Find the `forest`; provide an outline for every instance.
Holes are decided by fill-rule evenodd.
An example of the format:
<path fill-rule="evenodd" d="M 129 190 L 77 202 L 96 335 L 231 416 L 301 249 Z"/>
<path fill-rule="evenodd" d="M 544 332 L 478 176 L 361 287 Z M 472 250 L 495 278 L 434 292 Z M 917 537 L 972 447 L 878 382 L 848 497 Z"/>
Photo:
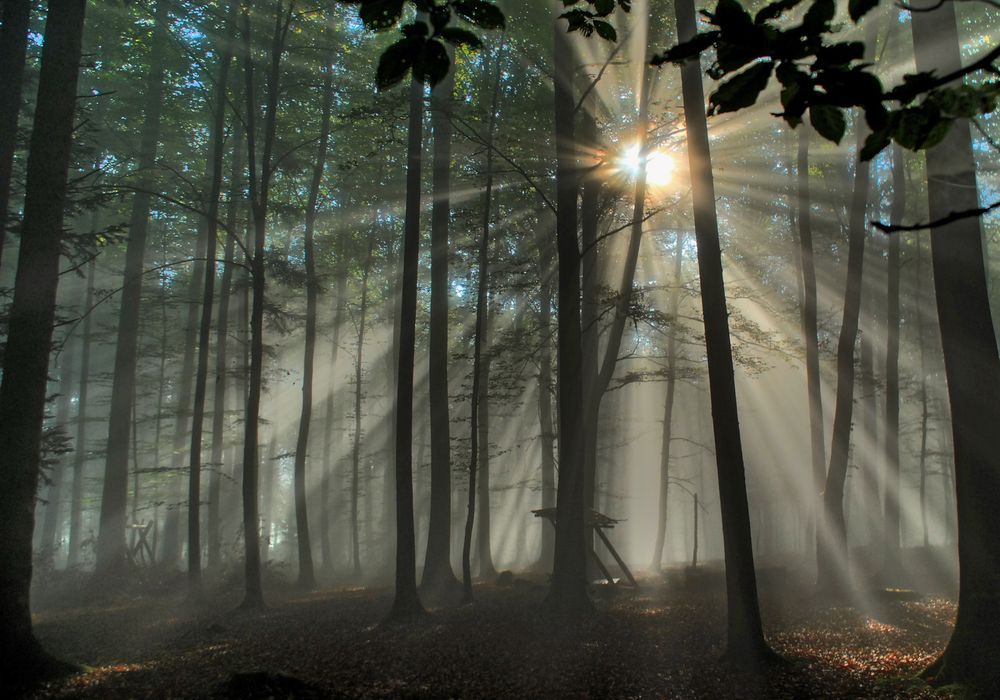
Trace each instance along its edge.
<path fill-rule="evenodd" d="M 1000 125 L 1000 4 L 978 0 L 0 0 L 0 695 L 36 698 L 1000 698 Z"/>

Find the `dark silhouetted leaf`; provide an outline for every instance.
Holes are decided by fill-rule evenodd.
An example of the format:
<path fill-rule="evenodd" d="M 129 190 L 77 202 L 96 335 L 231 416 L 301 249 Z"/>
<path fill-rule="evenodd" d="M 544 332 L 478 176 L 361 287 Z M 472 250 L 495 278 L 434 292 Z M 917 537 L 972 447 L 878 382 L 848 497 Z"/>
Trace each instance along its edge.
<path fill-rule="evenodd" d="M 413 66 L 422 50 L 422 45 L 426 40 L 421 37 L 409 37 L 400 40 L 388 47 L 381 55 L 377 69 L 376 82 L 379 90 L 386 90 L 401 82 Z"/>
<path fill-rule="evenodd" d="M 598 35 L 603 39 L 614 42 L 617 41 L 617 32 L 611 24 L 602 20 L 593 20 L 593 26 Z"/>
<path fill-rule="evenodd" d="M 394 27 L 402 16 L 404 5 L 404 0 L 364 0 L 359 10 L 359 16 L 367 28 L 376 31 L 382 31 Z"/>
<path fill-rule="evenodd" d="M 879 0 L 849 0 L 848 5 L 848 13 L 852 20 L 856 23 L 867 13 L 878 5 Z"/>
<path fill-rule="evenodd" d="M 439 32 L 439 37 L 450 43 L 457 46 L 463 46 L 471 50 L 479 50 L 482 46 L 482 41 L 473 33 L 467 30 L 456 27 L 447 27 Z"/>
<path fill-rule="evenodd" d="M 839 144 L 846 130 L 846 121 L 842 110 L 834 106 L 823 104 L 814 104 L 809 107 L 810 122 L 819 134 L 828 140 Z"/>
<path fill-rule="evenodd" d="M 505 25 L 505 19 L 503 13 L 494 5 L 483 0 L 460 0 L 452 5 L 455 12 L 471 23 L 485 29 L 503 29 Z"/>
<path fill-rule="evenodd" d="M 771 62 L 762 62 L 751 67 L 720 85 L 718 89 L 709 98 L 709 115 L 735 111 L 753 105 L 756 101 L 761 91 L 766 87 L 775 65 Z"/>

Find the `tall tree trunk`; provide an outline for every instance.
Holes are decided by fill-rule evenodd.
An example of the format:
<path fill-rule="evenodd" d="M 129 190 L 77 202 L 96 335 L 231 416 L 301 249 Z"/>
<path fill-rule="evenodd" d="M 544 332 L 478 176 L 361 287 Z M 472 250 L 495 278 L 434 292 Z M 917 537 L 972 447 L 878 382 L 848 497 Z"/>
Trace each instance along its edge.
<path fill-rule="evenodd" d="M 823 415 L 822 388 L 819 362 L 817 288 L 812 228 L 812 205 L 809 175 L 809 142 L 812 128 L 803 123 L 799 128 L 797 159 L 799 252 L 801 261 L 803 300 L 801 311 L 801 319 L 806 355 L 807 398 L 809 409 L 810 438 L 814 501 L 810 520 L 811 528 L 815 533 L 820 526 L 820 515 L 822 507 L 822 494 L 825 487 L 826 464 L 825 451 L 825 431 Z"/>
<path fill-rule="evenodd" d="M 410 88 L 405 209 L 399 322 L 398 367 L 396 381 L 395 430 L 395 497 L 396 519 L 395 592 L 389 619 L 400 619 L 424 614 L 424 610 L 419 598 L 416 583 L 416 561 L 413 504 L 412 459 L 413 386 L 419 245 L 420 193 L 423 137 L 424 87 L 414 79 Z"/>
<path fill-rule="evenodd" d="M 651 571 L 657 572 L 661 571 L 667 521 L 670 474 L 671 445 L 673 433 L 672 419 L 677 377 L 677 328 L 679 321 L 679 303 L 682 286 L 683 250 L 683 233 L 678 230 L 675 241 L 673 286 L 669 303 L 670 330 L 668 336 L 666 378 L 667 383 L 664 404 L 661 450 L 657 530 Z"/>
<path fill-rule="evenodd" d="M 433 193 L 431 237 L 431 283 L 428 381 L 431 443 L 431 494 L 427 543 L 421 588 L 428 591 L 445 592 L 455 588 L 458 582 L 451 568 L 451 471 L 448 361 L 449 357 L 448 320 L 449 293 L 448 246 L 450 207 L 450 179 L 452 130 L 451 117 L 454 71 L 450 71 L 447 77 L 432 89 L 431 98 L 434 149 L 433 160 Z"/>
<path fill-rule="evenodd" d="M 210 137 L 210 182 L 207 195 L 208 208 L 206 218 L 207 234 L 200 321 L 198 333 L 198 349 L 190 441 L 190 457 L 188 503 L 188 585 L 190 595 L 201 595 L 201 533 L 200 522 L 201 500 L 201 472 L 202 442 L 209 362 L 209 348 L 215 291 L 216 265 L 221 190 L 225 150 L 224 133 L 226 120 L 229 74 L 233 51 L 227 30 L 226 35 L 218 39 L 221 46 Z M 238 6 L 237 0 L 231 0 L 226 30 L 234 28 Z"/>
<path fill-rule="evenodd" d="M 0 675 L 8 689 L 15 689 L 63 668 L 43 651 L 33 634 L 30 605 L 35 496 L 37 488 L 49 358 L 54 322 L 68 169 L 70 161 L 85 7 L 85 0 L 51 0 L 45 31 L 34 120 L 27 165 L 26 193 L 14 293 L 10 308 L 0 393 L 0 474 L 4 488 L 0 490 L 0 522 L 4 523 L 5 536 L 0 539 Z"/>
<path fill-rule="evenodd" d="M 2 259 L 10 201 L 10 195 L 14 156 L 17 144 L 18 121 L 22 100 L 22 93 L 29 25 L 32 5 L 31 0 L 4 0 L 0 10 L 0 93 L 4 98 L 0 105 L 0 263 Z"/>
<path fill-rule="evenodd" d="M 61 520 L 62 504 L 67 472 L 70 465 L 69 458 L 65 457 L 56 460 L 52 466 L 50 475 L 51 483 L 48 493 L 48 503 L 45 510 L 42 528 L 41 548 L 50 555 L 54 564 L 55 554 L 59 547 L 59 535 Z M 64 436 L 69 439 L 69 421 L 72 378 L 75 349 L 72 344 L 67 346 L 65 341 L 60 356 L 60 376 L 55 424 L 55 428 L 63 431 Z"/>
<path fill-rule="evenodd" d="M 126 508 L 128 481 L 128 453 L 130 438 L 131 405 L 136 378 L 139 321 L 143 268 L 151 201 L 148 173 L 156 164 L 163 100 L 167 41 L 167 2 L 159 0 L 156 5 L 143 111 L 144 117 L 138 163 L 140 190 L 133 197 L 116 347 L 109 419 L 106 462 L 102 494 L 97 552 L 97 573 L 107 576 L 120 576 L 126 562 L 125 550 Z"/>
<path fill-rule="evenodd" d="M 257 169 L 256 97 L 249 11 L 243 12 L 243 26 L 247 148 L 253 228 L 253 257 L 251 263 L 252 301 L 250 321 L 251 335 L 249 346 L 250 355 L 243 456 L 243 517 L 245 552 L 245 593 L 242 607 L 253 609 L 264 606 L 261 582 L 258 488 L 259 463 L 258 444 L 260 407 L 263 373 L 263 330 L 264 313 L 266 228 L 270 188 L 275 165 L 273 157 L 280 86 L 279 82 L 281 62 L 294 9 L 294 0 L 290 0 L 286 11 L 282 1 L 275 3 L 274 28 L 270 50 L 270 65 L 266 88 L 266 108 L 259 177 Z"/>
<path fill-rule="evenodd" d="M 233 275 L 238 219 L 237 212 L 243 196 L 243 170 L 245 165 L 242 134 L 237 134 L 234 138 L 229 200 L 227 204 L 226 223 L 226 239 L 223 271 L 220 288 L 218 312 L 216 322 L 216 361 L 212 424 L 212 469 L 209 484 L 209 500 L 207 522 L 208 568 L 214 568 L 221 562 L 221 491 L 222 475 L 225 470 L 224 453 L 225 446 L 226 400 L 228 387 L 229 361 L 228 346 L 230 303 L 233 292 Z"/>
<path fill-rule="evenodd" d="M 687 133 L 705 336 L 724 543 L 728 613 L 726 657 L 737 664 L 756 667 L 774 656 L 763 636 L 757 593 L 735 383 L 715 200 L 714 185 L 705 111 L 704 95 L 699 64 L 690 62 L 681 69 L 683 99 Z M 676 7 L 679 41 L 689 40 L 696 32 L 694 0 L 678 0 Z"/>
<path fill-rule="evenodd" d="M 351 491 L 351 559 L 355 580 L 361 577 L 360 550 L 360 526 L 358 512 L 360 485 L 361 428 L 362 424 L 361 413 L 362 406 L 363 356 L 368 300 L 368 288 L 373 252 L 373 241 L 370 240 L 362 273 L 361 295 L 359 312 L 357 349 L 355 364 L 354 432 L 352 454 Z"/>
<path fill-rule="evenodd" d="M 306 466 L 312 410 L 314 374 L 313 370 L 316 340 L 318 283 L 316 270 L 314 236 L 318 198 L 326 163 L 330 132 L 331 114 L 333 98 L 333 59 L 332 50 L 324 59 L 324 79 L 321 96 L 322 108 L 320 138 L 311 181 L 306 212 L 304 244 L 307 301 L 303 369 L 302 402 L 294 465 L 294 495 L 299 571 L 297 584 L 299 588 L 310 590 L 316 587 L 307 509 L 306 488 Z"/>
<path fill-rule="evenodd" d="M 552 249 L 547 228 L 539 225 L 536 243 L 538 256 L 539 300 L 538 332 L 539 336 L 538 371 L 538 400 L 539 434 L 541 458 L 541 508 L 546 509 L 556 507 L 555 456 L 555 435 L 551 397 L 552 384 L 551 329 L 551 305 Z M 552 565 L 554 550 L 554 532 L 543 522 L 538 567 L 549 572 Z"/>
<path fill-rule="evenodd" d="M 344 311 L 347 293 L 347 280 L 345 235 L 341 234 L 337 248 L 336 277 L 337 281 L 330 366 L 330 378 L 325 411 L 326 428 L 324 434 L 324 471 L 321 484 L 320 534 L 321 545 L 322 567 L 328 571 L 332 569 L 333 559 L 330 537 L 331 523 L 330 517 L 331 505 L 331 482 L 336 469 L 332 456 L 334 432 L 338 435 L 342 434 L 338 419 L 341 415 L 340 402 L 336 401 L 337 371 L 341 331 L 344 321 Z M 339 454 L 340 438 L 337 445 Z"/>
<path fill-rule="evenodd" d="M 79 371 L 78 394 L 78 408 L 73 466 L 73 479 L 70 506 L 69 537 L 67 567 L 78 566 L 82 539 L 83 479 L 88 456 L 87 439 L 87 426 L 89 403 L 90 356 L 92 339 L 91 324 L 95 281 L 96 259 L 91 259 L 88 265 L 81 344 L 81 359 Z"/>
<path fill-rule="evenodd" d="M 886 396 L 886 478 L 884 499 L 885 527 L 885 544 L 883 568 L 888 576 L 899 575 L 901 538 L 900 493 L 901 486 L 900 469 L 899 423 L 900 403 L 899 398 L 900 306 L 900 279 L 901 253 L 899 235 L 894 235 L 889 238 L 887 288 L 888 303 L 887 316 Z M 906 207 L 905 166 L 901 149 L 898 144 L 893 146 L 893 198 L 890 215 L 890 224 L 901 225 Z"/>
<path fill-rule="evenodd" d="M 958 546 L 960 573 L 958 612 L 952 636 L 942 656 L 924 673 L 937 684 L 967 683 L 992 696 L 1000 692 L 1000 637 L 995 633 L 1000 624 L 1000 500 L 1000 452 L 996 448 L 996 433 L 1000 420 L 1000 364 L 990 307 L 980 220 L 972 216 L 931 230 L 932 262 L 946 376 L 951 410 L 958 523 Z M 932 222 L 952 212 L 978 207 L 978 193 L 969 124 L 956 120 L 943 142 L 927 151 L 929 215 Z M 911 15 L 917 70 L 936 70 L 946 74 L 961 67 L 960 45 L 953 3 L 945 3 L 932 12 L 918 12 Z"/>
<path fill-rule="evenodd" d="M 922 269 L 923 255 L 923 241 L 919 239 L 916 242 L 916 263 L 915 267 L 917 282 L 916 300 L 917 304 L 917 332 L 919 347 L 921 381 L 920 386 L 921 419 L 920 424 L 919 487 L 920 512 L 924 547 L 929 547 L 929 534 L 927 512 L 927 465 L 929 408 L 928 404 L 926 347 L 927 341 L 925 333 L 926 322 L 924 309 L 926 308 L 925 289 L 926 285 Z"/>
<path fill-rule="evenodd" d="M 590 611 L 593 607 L 586 590 L 585 479 L 582 448 L 582 392 L 578 379 L 582 374 L 580 306 L 580 250 L 577 239 L 577 206 L 579 179 L 576 163 L 576 144 L 574 136 L 573 52 L 561 20 L 553 22 L 554 58 L 554 119 L 557 156 L 556 173 L 556 236 L 559 271 L 558 298 L 558 330 L 559 482 L 557 494 L 557 526 L 554 549 L 552 582 L 547 599 L 547 606 L 556 613 L 578 614 Z M 552 5 L 561 13 L 562 3 Z"/>

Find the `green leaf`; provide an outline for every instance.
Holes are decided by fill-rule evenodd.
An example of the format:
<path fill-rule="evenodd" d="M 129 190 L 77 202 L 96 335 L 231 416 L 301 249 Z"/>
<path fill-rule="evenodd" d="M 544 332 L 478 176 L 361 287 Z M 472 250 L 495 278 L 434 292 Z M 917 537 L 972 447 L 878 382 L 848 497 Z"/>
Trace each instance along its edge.
<path fill-rule="evenodd" d="M 382 31 L 394 27 L 401 18 L 404 7 L 404 0 L 363 0 L 359 12 L 359 17 L 368 29 L 376 31 Z"/>
<path fill-rule="evenodd" d="M 595 19 L 593 22 L 594 29 L 601 38 L 613 42 L 617 41 L 617 32 L 611 24 L 605 21 Z"/>
<path fill-rule="evenodd" d="M 473 33 L 467 30 L 456 27 L 447 27 L 439 32 L 439 36 L 446 41 L 456 46 L 462 46 L 473 51 L 480 49 L 483 45 L 481 40 Z"/>
<path fill-rule="evenodd" d="M 594 0 L 593 5 L 594 3 L 595 10 L 598 14 L 598 16 L 606 16 L 612 13 L 615 8 L 615 0 Z"/>
<path fill-rule="evenodd" d="M 396 42 L 387 48 L 380 57 L 377 69 L 376 78 L 377 87 L 380 91 L 389 89 L 403 80 L 412 67 L 422 49 L 422 45 L 426 40 L 421 37 L 407 37 Z"/>
<path fill-rule="evenodd" d="M 866 14 L 877 6 L 880 0 L 849 0 L 848 5 L 848 13 L 852 20 L 856 23 Z"/>
<path fill-rule="evenodd" d="M 754 65 L 741 73 L 723 83 L 719 87 L 709 98 L 709 115 L 731 112 L 753 105 L 768 83 L 774 67 L 773 62 L 763 62 Z"/>
<path fill-rule="evenodd" d="M 503 13 L 494 5 L 483 0 L 459 0 L 451 5 L 456 13 L 471 23 L 484 29 L 503 29 L 505 25 L 505 19 Z"/>
<path fill-rule="evenodd" d="M 824 104 L 812 104 L 809 109 L 811 124 L 821 136 L 837 144 L 841 141 L 846 130 L 846 122 L 842 109 Z"/>

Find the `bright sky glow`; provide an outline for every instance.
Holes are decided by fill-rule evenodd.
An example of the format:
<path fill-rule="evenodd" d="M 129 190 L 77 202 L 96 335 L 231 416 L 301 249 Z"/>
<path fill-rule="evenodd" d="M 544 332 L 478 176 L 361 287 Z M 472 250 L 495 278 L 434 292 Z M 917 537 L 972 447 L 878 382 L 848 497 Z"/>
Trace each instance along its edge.
<path fill-rule="evenodd" d="M 653 150 L 648 155 L 646 161 L 646 180 L 648 185 L 655 186 L 666 186 L 671 182 L 676 163 L 671 156 L 658 150 Z M 638 143 L 625 150 L 620 160 L 620 166 L 622 170 L 630 175 L 638 175 L 641 165 Z"/>

